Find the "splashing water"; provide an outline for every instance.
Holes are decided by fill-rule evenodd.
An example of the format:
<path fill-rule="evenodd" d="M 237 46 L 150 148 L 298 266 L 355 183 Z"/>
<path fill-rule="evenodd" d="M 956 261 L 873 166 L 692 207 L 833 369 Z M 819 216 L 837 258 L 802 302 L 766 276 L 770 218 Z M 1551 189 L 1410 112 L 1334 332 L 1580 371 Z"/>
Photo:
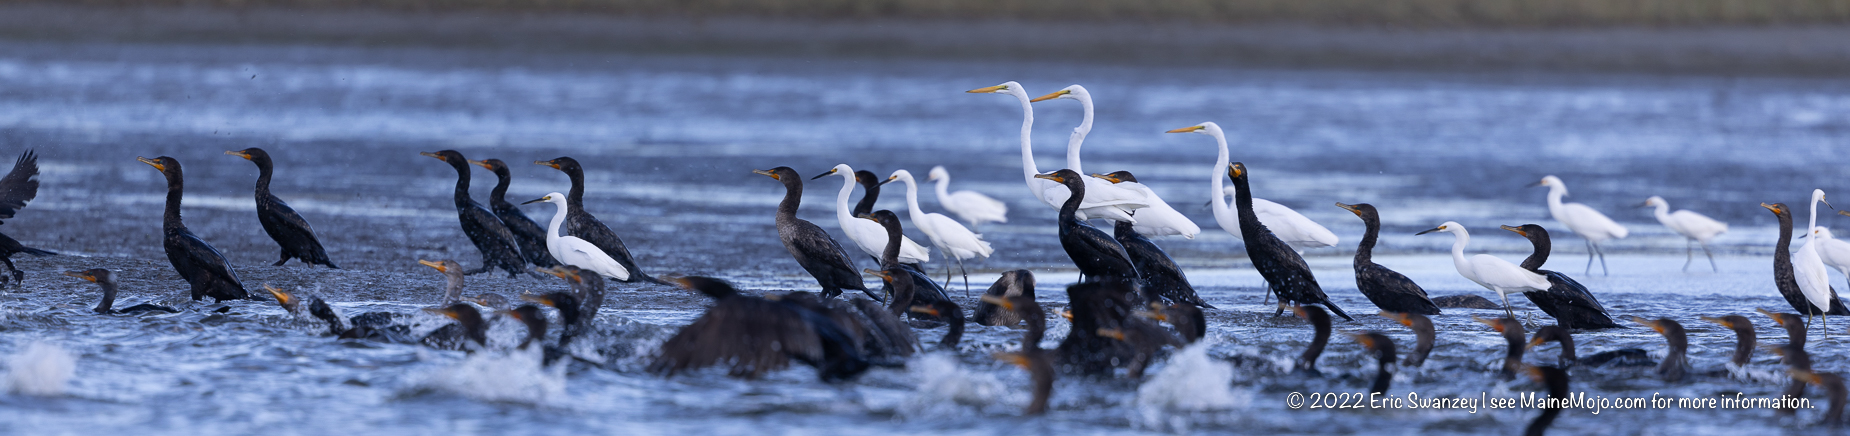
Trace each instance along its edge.
<path fill-rule="evenodd" d="M 1233 381 L 1233 367 L 1227 363 L 1209 356 L 1207 351 L 1214 346 L 1212 339 L 1205 339 L 1176 352 L 1156 374 L 1138 388 L 1133 422 L 1140 427 L 1186 432 L 1199 412 L 1220 411 L 1243 407 L 1250 402 L 1250 395 L 1233 391 L 1230 387 Z"/>
<path fill-rule="evenodd" d="M 8 362 L 9 370 L 6 375 L 6 392 L 25 395 L 44 396 L 60 396 L 64 395 L 68 381 L 74 376 L 76 357 L 57 345 L 41 342 L 33 342 L 21 352 L 11 357 Z"/>
<path fill-rule="evenodd" d="M 514 350 L 507 353 L 479 352 L 470 355 L 454 366 L 439 370 L 427 378 L 413 384 L 415 392 L 447 392 L 483 401 L 515 403 L 533 405 L 546 405 L 564 395 L 566 383 L 566 365 L 558 364 L 548 367 L 543 365 L 541 347 L 530 347 L 526 350 Z"/>
<path fill-rule="evenodd" d="M 1013 391 L 991 372 L 974 372 L 962 366 L 955 355 L 944 353 L 931 353 L 918 358 L 907 364 L 915 379 L 923 381 L 918 387 L 915 395 L 904 402 L 899 410 L 901 416 L 911 419 L 968 415 L 966 407 L 988 412 L 1007 413 L 1015 410 L 1007 405 L 1025 403 L 1020 394 Z"/>

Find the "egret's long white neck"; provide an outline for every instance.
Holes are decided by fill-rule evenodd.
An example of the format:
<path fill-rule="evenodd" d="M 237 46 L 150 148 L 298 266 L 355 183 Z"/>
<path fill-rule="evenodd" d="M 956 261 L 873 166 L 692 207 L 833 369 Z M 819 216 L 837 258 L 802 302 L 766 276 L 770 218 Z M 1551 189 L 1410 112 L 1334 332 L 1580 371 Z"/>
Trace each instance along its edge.
<path fill-rule="evenodd" d="M 568 202 L 562 201 L 548 201 L 556 205 L 556 212 L 550 223 L 547 236 L 549 247 L 555 247 L 559 245 L 552 241 L 562 238 L 560 228 L 568 214 Z"/>
<path fill-rule="evenodd" d="M 1094 106 L 1089 96 L 1083 93 L 1076 96 L 1082 105 L 1083 111 L 1082 123 L 1074 129 L 1070 137 L 1066 152 L 1067 167 L 1082 175 L 1086 174 L 1082 168 L 1080 153 L 1081 148 L 1086 137 L 1092 128 L 1094 115 Z"/>
<path fill-rule="evenodd" d="M 853 218 L 850 213 L 849 199 L 856 184 L 854 172 L 851 170 L 843 172 L 838 171 L 844 179 L 844 184 L 838 194 L 837 203 L 837 213 L 838 220 L 842 223 L 848 223 Z"/>
<path fill-rule="evenodd" d="M 1017 98 L 1022 106 L 1024 114 L 1020 134 L 1022 161 L 1024 176 L 1031 191 L 1036 198 L 1044 201 L 1043 194 L 1040 189 L 1036 189 L 1037 185 L 1035 176 L 1040 173 L 1033 157 L 1031 138 L 1031 132 L 1034 119 L 1033 112 L 1029 97 L 1022 90 L 1016 89 L 1009 93 Z"/>
<path fill-rule="evenodd" d="M 935 192 L 941 205 L 946 202 L 949 196 L 948 191 L 949 175 L 945 175 L 938 178 L 935 182 Z"/>
<path fill-rule="evenodd" d="M 1669 209 L 1667 202 L 1660 200 L 1656 202 L 1654 217 L 1662 222 L 1670 222 Z"/>
<path fill-rule="evenodd" d="M 1225 222 L 1231 218 L 1223 217 L 1232 213 L 1224 195 L 1224 189 L 1226 177 L 1225 172 L 1230 160 L 1229 148 L 1223 133 L 1216 131 L 1210 131 L 1211 136 L 1217 141 L 1218 151 L 1215 167 L 1210 172 L 1210 181 L 1212 190 L 1210 194 L 1214 204 L 1212 211 L 1218 220 Z"/>
<path fill-rule="evenodd" d="M 924 215 L 918 204 L 917 198 L 918 192 L 915 180 L 909 177 L 899 179 L 906 184 L 907 200 L 909 215 L 915 226 L 919 226 L 920 220 Z"/>
<path fill-rule="evenodd" d="M 1467 230 L 1460 225 L 1455 232 L 1451 232 L 1455 235 L 1455 241 L 1452 247 L 1451 252 L 1455 267 L 1465 277 L 1474 281 L 1478 281 L 1474 270 L 1466 260 L 1464 250 L 1470 241 L 1470 237 Z"/>
<path fill-rule="evenodd" d="M 1809 234 L 1811 230 L 1816 227 L 1816 221 L 1817 211 L 1816 207 L 1822 199 L 1819 195 L 1814 195 L 1811 202 L 1809 224 L 1805 228 L 1807 233 Z"/>
<path fill-rule="evenodd" d="M 1547 203 L 1551 214 L 1558 217 L 1561 216 L 1563 204 L 1562 199 L 1568 190 L 1561 184 L 1551 184 L 1549 187 L 1549 192 L 1547 196 Z"/>

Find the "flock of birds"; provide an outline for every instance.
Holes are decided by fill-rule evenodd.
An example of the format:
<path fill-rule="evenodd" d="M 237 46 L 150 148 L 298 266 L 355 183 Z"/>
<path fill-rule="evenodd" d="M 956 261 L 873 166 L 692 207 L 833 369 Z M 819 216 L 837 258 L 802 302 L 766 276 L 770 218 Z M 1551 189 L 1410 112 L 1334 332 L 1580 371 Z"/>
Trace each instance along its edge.
<path fill-rule="evenodd" d="M 1078 151 L 1092 125 L 1092 101 L 1079 84 L 1036 98 L 1010 82 L 968 92 L 1014 96 L 1022 106 L 1021 148 L 1024 180 L 1034 197 L 1057 210 L 1060 243 L 1082 278 L 1066 289 L 1071 329 L 1055 350 L 1040 349 L 1049 316 L 1037 300 L 1032 271 L 1008 271 L 966 310 L 923 267 L 935 251 L 953 263 L 990 256 L 995 250 L 975 229 L 985 223 L 1007 222 L 1007 205 L 975 191 L 949 191 L 950 175 L 942 166 L 929 171 L 940 206 L 958 218 L 923 210 L 915 178 L 903 168 L 883 177 L 842 164 L 808 179 L 838 176 L 843 180 L 834 205 L 840 233 L 880 267 L 857 269 L 854 255 L 820 226 L 797 217 L 805 179 L 789 166 L 753 171 L 778 181 L 787 190 L 774 215 L 780 241 L 821 291 L 759 296 L 743 292 L 725 280 L 694 276 L 651 276 L 642 270 L 617 234 L 584 209 L 584 168 L 569 156 L 534 163 L 563 171 L 572 187 L 523 203 L 550 202 L 556 211 L 543 227 L 505 198 L 511 179 L 509 165 L 497 159 L 469 160 L 455 150 L 421 153 L 450 165 L 457 174 L 453 198 L 463 232 L 482 255 L 479 266 L 468 270 L 454 260 L 420 261 L 446 277 L 443 306 L 426 310 L 456 321 L 424 335 L 412 335 L 404 313 L 374 312 L 344 319 L 324 300 L 263 286 L 286 311 L 326 321 L 331 335 L 471 351 L 488 349 L 484 307 L 527 325 L 528 335 L 518 348 L 541 347 L 546 363 L 574 357 L 567 345 L 595 329 L 595 318 L 605 303 L 606 282 L 671 285 L 702 293 L 714 302 L 706 312 L 661 345 L 648 369 L 663 376 L 713 366 L 747 379 L 789 367 L 792 361 L 814 366 L 823 381 L 849 380 L 872 367 L 900 365 L 921 347 L 912 329 L 949 326 L 939 345 L 956 349 L 966 322 L 1025 328 L 1019 350 L 996 355 L 1029 371 L 1034 385 L 1029 414 L 1045 413 L 1058 375 L 1138 377 L 1168 349 L 1199 341 L 1207 332 L 1203 309 L 1215 308 L 1198 296 L 1182 270 L 1150 237 L 1197 235 L 1201 229 L 1127 172 L 1083 173 Z M 1541 269 L 1552 249 L 1548 230 L 1536 224 L 1500 227 L 1529 239 L 1534 252 L 1518 265 L 1488 254 L 1466 255 L 1470 234 L 1454 221 L 1420 233 L 1452 233 L 1451 255 L 1459 274 L 1499 295 L 1506 317 L 1479 320 L 1509 340 L 1502 377 L 1532 376 L 1556 398 L 1567 396 L 1568 368 L 1649 362 L 1643 350 L 1629 349 L 1576 357 L 1571 331 L 1621 327 L 1587 288 L 1563 273 Z M 1311 324 L 1315 337 L 1300 358 L 1277 372 L 1317 374 L 1316 362 L 1331 338 L 1331 315 L 1353 319 L 1327 297 L 1299 251 L 1338 244 L 1337 235 L 1287 207 L 1254 197 L 1246 165 L 1231 161 L 1224 131 L 1212 122 L 1167 131 L 1208 135 L 1219 145 L 1209 202 L 1219 227 L 1243 241 L 1247 256 L 1278 301 L 1276 317 L 1288 309 Z M 1761 311 L 1787 330 L 1792 341 L 1775 349 L 1789 366 L 1787 394 L 1800 395 L 1808 384 L 1823 386 L 1832 399 L 1827 421 L 1838 426 L 1845 390 L 1840 376 L 1812 371 L 1804 340 L 1812 316 L 1850 315 L 1829 285 L 1824 267 L 1850 268 L 1850 247 L 1816 225 L 1816 204 L 1825 201 L 1822 190 L 1814 192 L 1807 242 L 1791 256 L 1792 212 L 1783 204 L 1763 204 L 1781 223 L 1773 270 L 1778 289 L 1798 314 Z M 1366 224 L 1353 264 L 1358 290 L 1388 318 L 1412 329 L 1417 342 L 1402 360 L 1388 335 L 1371 331 L 1350 334 L 1380 364 L 1371 391 L 1387 390 L 1395 367 L 1420 367 L 1432 351 L 1437 333 L 1430 318 L 1444 307 L 1495 308 L 1489 301 L 1434 301 L 1415 281 L 1371 260 L 1381 223 L 1375 205 L 1336 203 Z M 185 183 L 179 161 L 166 157 L 137 158 L 165 175 L 167 186 L 163 246 L 173 268 L 191 287 L 191 299 L 253 299 L 229 262 L 214 247 L 188 231 L 179 212 Z M 269 190 L 274 162 L 263 149 L 228 151 L 257 165 L 256 208 L 264 231 L 280 245 L 279 266 L 291 259 L 336 269 L 308 222 Z M 1085 115 L 1068 142 L 1066 167 L 1045 173 L 1036 167 L 1030 144 L 1034 102 L 1076 99 Z M 1551 214 L 1589 246 L 1588 274 L 1596 257 L 1604 270 L 1603 241 L 1627 236 L 1627 230 L 1587 205 L 1561 202 L 1568 190 L 1559 177 L 1541 178 Z M 464 297 L 464 276 L 497 270 L 513 277 L 545 273 L 565 280 L 570 290 L 523 296 L 521 304 L 493 293 Z M 1695 250 L 1726 231 L 1728 225 L 1686 210 L 1672 212 L 1661 197 L 1643 202 L 1666 227 L 1688 238 L 1686 271 Z M 9 219 L 37 194 L 37 156 L 27 151 L 0 183 L 0 219 Z M 1665 380 L 1676 381 L 1690 373 L 1683 355 L 1688 343 L 1677 320 L 1631 318 L 1665 336 L 1669 348 L 1657 371 Z M 118 284 L 106 268 L 65 273 L 100 285 L 104 298 L 94 310 L 104 314 L 179 310 L 147 303 L 117 310 Z M 1756 347 L 1752 324 L 1745 316 L 1702 317 L 1737 332 L 1740 342 L 1725 374 L 1741 375 Z M 883 185 L 904 182 L 908 222 L 925 235 L 928 246 L 908 237 L 896 212 L 872 209 Z M 1557 322 L 1528 337 L 1510 306 L 1510 293 L 1520 293 Z M 485 207 L 470 196 L 471 165 L 491 170 L 499 179 Z M 1549 342 L 1560 343 L 1559 365 L 1528 368 L 1521 362 L 1524 351 Z M 12 254 L 53 255 L 0 235 L 0 255 L 17 283 L 24 275 L 8 259 Z M 1529 425 L 1530 434 L 1543 432 L 1561 410 L 1548 409 Z M 562 326 L 557 340 L 548 344 L 548 318 L 541 307 L 554 309 Z M 1234 356 L 1236 366 L 1267 369 L 1271 362 Z M 866 286 L 863 273 L 880 279 L 879 290 Z M 866 192 L 852 207 L 849 201 L 857 185 Z M 1091 225 L 1094 219 L 1112 222 L 1111 232 Z"/>

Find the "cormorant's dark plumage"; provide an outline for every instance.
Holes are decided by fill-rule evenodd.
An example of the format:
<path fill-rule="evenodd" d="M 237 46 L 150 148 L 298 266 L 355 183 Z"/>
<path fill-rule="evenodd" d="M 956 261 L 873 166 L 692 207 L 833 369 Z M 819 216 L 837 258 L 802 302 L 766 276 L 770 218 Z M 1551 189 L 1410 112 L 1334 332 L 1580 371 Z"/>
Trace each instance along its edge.
<path fill-rule="evenodd" d="M 1172 305 L 1166 305 L 1156 302 L 1151 303 L 1152 312 L 1158 320 L 1170 323 L 1184 342 L 1190 344 L 1195 343 L 1205 336 L 1207 327 L 1205 317 L 1200 308 L 1185 303 Z"/>
<path fill-rule="evenodd" d="M 1322 375 L 1316 368 L 1316 362 L 1326 347 L 1330 337 L 1332 328 L 1331 319 L 1328 312 L 1318 305 L 1293 305 L 1293 310 L 1295 315 L 1312 323 L 1314 336 L 1306 350 L 1294 363 L 1293 372 L 1318 376 Z"/>
<path fill-rule="evenodd" d="M 965 327 L 965 317 L 960 307 L 949 300 L 934 301 L 926 305 L 912 305 L 910 311 L 922 313 L 943 319 L 948 323 L 947 333 L 942 337 L 939 343 L 942 349 L 955 350 L 963 335 Z"/>
<path fill-rule="evenodd" d="M 428 312 L 453 318 L 457 323 L 433 331 L 421 340 L 424 344 L 437 349 L 474 351 L 486 347 L 486 333 L 488 325 L 478 310 L 466 303 L 457 303 L 438 309 L 424 309 Z"/>
<path fill-rule="evenodd" d="M 578 314 L 585 321 L 584 325 L 595 319 L 604 303 L 606 296 L 606 284 L 603 276 L 569 265 L 563 265 L 551 269 L 546 272 L 565 280 L 570 288 L 574 297 L 579 304 Z M 582 328 L 582 325 L 569 327 Z"/>
<path fill-rule="evenodd" d="M 580 301 L 575 292 L 560 291 L 541 294 L 529 294 L 520 296 L 523 300 L 542 304 L 555 309 L 559 312 L 560 316 L 562 331 L 559 343 L 561 347 L 568 346 L 574 338 L 588 331 L 591 319 L 583 314 L 584 304 Z"/>
<path fill-rule="evenodd" d="M 1199 297 L 1181 269 L 1162 248 L 1145 236 L 1137 232 L 1131 223 L 1119 221 L 1114 224 L 1113 237 L 1126 252 L 1143 282 L 1141 292 L 1148 296 L 1159 296 L 1171 304 L 1185 304 L 1197 307 L 1214 308 Z M 1115 183 L 1129 182 L 1138 183 L 1135 175 L 1128 171 L 1117 171 L 1105 175 L 1105 180 Z"/>
<path fill-rule="evenodd" d="M 34 152 L 28 150 L 17 159 L 15 166 L 7 175 L 0 179 L 0 219 L 12 219 L 15 213 L 36 197 L 39 184 L 37 177 L 39 173 Z M 12 255 L 22 253 L 40 257 L 58 254 L 50 251 L 25 246 L 16 240 L 4 234 L 0 234 L 0 262 L 6 266 L 16 288 L 23 280 L 24 273 L 16 268 L 10 259 Z M 8 276 L 0 276 L 0 285 L 4 284 Z"/>
<path fill-rule="evenodd" d="M 1751 321 L 1746 317 L 1739 315 L 1727 315 L 1720 317 L 1712 317 L 1704 316 L 1700 319 L 1720 325 L 1733 331 L 1737 337 L 1737 345 L 1730 362 L 1736 368 L 1742 368 L 1749 364 L 1757 342 L 1757 334 Z"/>
<path fill-rule="evenodd" d="M 1382 311 L 1434 315 L 1441 313 L 1439 308 L 1431 301 L 1424 289 L 1404 275 L 1376 263 L 1372 262 L 1372 251 L 1377 242 L 1380 225 L 1378 213 L 1372 205 L 1364 203 L 1351 205 L 1336 202 L 1336 205 L 1357 215 L 1365 223 L 1365 232 L 1354 258 L 1353 265 L 1359 291 Z"/>
<path fill-rule="evenodd" d="M 1096 280 L 1116 278 L 1132 281 L 1141 279 L 1130 256 L 1119 242 L 1108 234 L 1078 219 L 1075 215 L 1085 195 L 1084 181 L 1078 173 L 1069 169 L 1062 169 L 1051 174 L 1039 174 L 1034 177 L 1056 181 L 1067 187 L 1072 194 L 1062 206 L 1058 214 L 1059 236 L 1063 248 L 1083 276 L 1088 280 Z"/>
<path fill-rule="evenodd" d="M 514 237 L 505 225 L 489 210 L 471 198 L 469 192 L 471 171 L 467 159 L 460 153 L 454 150 L 444 150 L 437 152 L 423 152 L 419 154 L 445 161 L 456 171 L 458 177 L 453 194 L 453 200 L 458 213 L 462 229 L 483 256 L 481 268 L 464 272 L 467 276 L 499 268 L 508 273 L 511 278 L 525 271 L 526 260 L 522 255 Z"/>
<path fill-rule="evenodd" d="M 81 271 L 69 271 L 64 273 L 65 275 L 89 281 L 97 284 L 101 289 L 103 296 L 93 311 L 100 314 L 122 314 L 149 311 L 158 311 L 172 313 L 180 312 L 175 308 L 145 303 L 118 310 L 112 308 L 119 292 L 118 285 L 110 270 L 99 268 Z"/>
<path fill-rule="evenodd" d="M 1024 296 L 1031 301 L 1035 297 L 1034 289 L 1035 281 L 1032 271 L 1023 269 L 1004 272 L 1001 276 L 984 294 L 985 296 L 1004 297 Z M 1020 323 L 1022 319 L 1017 311 L 1003 309 L 998 305 L 981 299 L 976 305 L 973 316 L 975 322 L 981 325 L 990 326 L 1014 326 Z"/>
<path fill-rule="evenodd" d="M 1162 346 L 1180 343 L 1169 331 L 1142 317 L 1134 316 L 1135 307 L 1129 301 L 1136 285 L 1128 279 L 1108 277 L 1068 287 L 1069 307 L 1072 312 L 1072 328 L 1057 349 L 1057 366 L 1064 372 L 1089 375 L 1109 374 L 1113 368 L 1124 367 L 1129 368 L 1133 377 L 1139 375 L 1143 365 L 1148 363 Z M 1116 338 L 1104 336 L 1101 332 L 1114 332 Z"/>
<path fill-rule="evenodd" d="M 548 326 L 547 320 L 539 307 L 531 304 L 500 312 L 521 322 L 528 329 L 528 334 L 517 348 L 524 350 L 535 344 L 539 344 L 542 348 L 542 365 L 550 365 L 559 359 L 568 356 L 569 352 L 562 348 L 565 337 L 562 336 L 560 346 L 545 344 L 544 340 Z"/>
<path fill-rule="evenodd" d="M 317 264 L 339 269 L 329 258 L 309 223 L 281 199 L 271 193 L 270 188 L 273 172 L 273 161 L 265 150 L 253 147 L 238 151 L 227 151 L 226 154 L 242 157 L 254 163 L 258 168 L 260 173 L 255 185 L 256 207 L 259 221 L 266 234 L 280 245 L 281 258 L 272 265 L 281 266 L 293 257 L 311 265 Z"/>
<path fill-rule="evenodd" d="M 778 167 L 770 170 L 755 170 L 754 173 L 771 177 L 784 185 L 786 193 L 777 210 L 776 221 L 779 236 L 782 243 L 803 269 L 815 278 L 822 289 L 822 295 L 826 298 L 833 298 L 840 295 L 844 289 L 859 290 L 878 301 L 881 297 L 867 289 L 854 263 L 843 248 L 822 229 L 811 222 L 796 217 L 803 189 L 802 179 L 793 168 Z"/>
<path fill-rule="evenodd" d="M 537 161 L 536 164 L 544 165 L 560 170 L 568 176 L 572 185 L 567 195 L 567 214 L 564 233 L 586 240 L 614 259 L 633 275 L 625 283 L 650 283 L 673 286 L 674 284 L 662 281 L 642 271 L 621 239 L 603 223 L 585 209 L 583 198 L 585 187 L 583 169 L 575 159 L 568 157 L 560 157 L 547 161 Z"/>
<path fill-rule="evenodd" d="M 420 264 L 433 268 L 445 277 L 445 289 L 441 303 L 446 305 L 461 302 L 462 293 L 465 283 L 465 272 L 458 262 L 446 259 L 439 261 L 418 260 Z"/>
<path fill-rule="evenodd" d="M 191 285 L 191 296 L 195 301 L 210 296 L 216 301 L 246 299 L 249 295 L 229 263 L 214 247 L 190 233 L 182 221 L 180 208 L 184 190 L 183 173 L 179 162 L 172 157 L 162 156 L 154 159 L 142 158 L 137 159 L 161 171 L 167 180 L 168 190 L 163 220 L 164 246 L 165 252 L 176 272 Z"/>
<path fill-rule="evenodd" d="M 523 255 L 534 266 L 547 268 L 559 265 L 547 249 L 546 240 L 546 229 L 530 219 L 514 204 L 506 200 L 506 193 L 511 183 L 511 174 L 508 166 L 498 158 L 469 162 L 494 172 L 497 178 L 497 183 L 491 193 L 489 206 L 516 239 Z"/>
<path fill-rule="evenodd" d="M 1793 226 L 1789 208 L 1783 203 L 1767 204 L 1762 202 L 1761 206 L 1773 212 L 1778 219 L 1780 231 L 1774 254 L 1774 279 L 1778 290 L 1800 315 L 1850 315 L 1850 308 L 1845 307 L 1835 290 L 1831 289 L 1830 308 L 1818 308 L 1810 303 L 1798 286 L 1790 253 Z"/>
<path fill-rule="evenodd" d="M 1423 315 L 1411 313 L 1384 312 L 1380 315 L 1390 318 L 1412 330 L 1416 335 L 1416 346 L 1402 362 L 1402 366 L 1413 367 L 1420 367 L 1430 354 L 1436 339 L 1436 331 L 1430 319 Z"/>
<path fill-rule="evenodd" d="M 1621 327 L 1609 317 L 1609 313 L 1583 285 L 1559 272 L 1541 269 L 1551 253 L 1551 239 L 1545 228 L 1535 224 L 1526 224 L 1519 227 L 1499 226 L 1523 236 L 1531 242 L 1534 252 L 1519 265 L 1525 269 L 1545 276 L 1552 285 L 1547 291 L 1526 291 L 1522 294 L 1545 312 L 1556 319 L 1558 324 L 1568 328 L 1581 329 L 1600 329 Z"/>
<path fill-rule="evenodd" d="M 787 367 L 792 358 L 817 368 L 821 379 L 831 382 L 849 379 L 865 371 L 869 365 L 856 350 L 856 345 L 843 329 L 825 316 L 792 304 L 741 294 L 730 284 L 718 279 L 691 276 L 678 279 L 684 287 L 700 292 L 714 299 L 714 306 L 661 345 L 659 354 L 649 366 L 648 371 L 670 376 L 683 371 L 724 364 L 730 365 L 730 374 L 736 377 L 753 378 Z"/>
<path fill-rule="evenodd" d="M 1569 380 L 1567 371 L 1562 368 L 1548 366 L 1528 367 L 1528 373 L 1532 379 L 1544 385 L 1548 392 L 1548 398 L 1558 400 L 1567 400 L 1569 393 Z M 1546 405 L 1541 413 L 1525 428 L 1525 436 L 1542 436 L 1547 429 L 1562 411 L 1562 403 L 1558 401 Z"/>
<path fill-rule="evenodd" d="M 813 292 L 797 291 L 780 296 L 777 301 L 788 304 L 792 304 L 827 317 L 843 330 L 857 346 L 857 350 L 866 358 L 893 362 L 913 354 L 918 348 L 916 336 L 903 326 L 898 319 L 874 302 L 861 298 L 823 299 Z"/>
<path fill-rule="evenodd" d="M 1278 313 L 1282 313 L 1284 305 L 1290 302 L 1305 304 L 1320 304 L 1346 320 L 1354 320 L 1330 300 L 1321 289 L 1307 264 L 1296 251 L 1279 239 L 1260 222 L 1254 211 L 1252 190 L 1249 185 L 1246 167 L 1240 161 L 1229 164 L 1227 173 L 1237 190 L 1235 200 L 1243 240 L 1249 259 L 1267 282 L 1269 288 L 1279 299 L 1280 307 Z"/>
<path fill-rule="evenodd" d="M 1052 353 L 1039 347 L 1043 338 L 1046 325 L 1046 314 L 1032 296 L 1019 296 L 1000 297 L 992 295 L 984 295 L 980 299 L 986 303 L 995 305 L 1016 313 L 1016 317 L 1024 321 L 1026 326 L 1020 351 L 1015 352 L 997 353 L 995 357 L 1022 367 L 1029 372 L 1033 383 L 1032 392 L 1032 400 L 1025 413 L 1029 415 L 1040 415 L 1046 412 L 1051 394 L 1055 377 L 1055 373 Z"/>
<path fill-rule="evenodd" d="M 1474 316 L 1473 320 L 1485 324 L 1502 335 L 1507 343 L 1506 359 L 1499 374 L 1505 380 L 1513 379 L 1523 366 L 1522 359 L 1525 349 L 1525 332 L 1521 323 L 1514 319 L 1506 317 L 1491 319 L 1480 318 Z"/>
<path fill-rule="evenodd" d="M 1632 317 L 1632 321 L 1649 326 L 1665 337 L 1668 347 L 1666 355 L 1657 368 L 1656 372 L 1666 381 L 1674 382 L 1682 380 L 1688 371 L 1688 365 L 1686 355 L 1688 344 L 1684 327 L 1676 321 L 1668 318 L 1649 320 L 1638 317 Z"/>
<path fill-rule="evenodd" d="M 888 297 L 888 308 L 896 316 L 910 316 L 916 319 L 939 321 L 944 319 L 938 316 L 907 310 L 914 305 L 933 305 L 939 302 L 951 302 L 946 291 L 915 265 L 898 263 L 898 257 L 903 231 L 898 217 L 889 210 L 878 210 L 863 217 L 881 225 L 888 237 L 880 261 L 883 270 L 894 279 L 909 277 L 910 285 L 903 286 L 883 277 L 883 291 Z"/>
<path fill-rule="evenodd" d="M 1385 394 L 1386 390 L 1390 387 L 1393 376 L 1391 369 L 1397 358 L 1395 345 L 1391 339 L 1385 335 L 1378 332 L 1368 331 L 1353 334 L 1354 338 L 1377 360 L 1377 373 L 1371 385 L 1370 392 L 1374 394 Z"/>
<path fill-rule="evenodd" d="M 881 187 L 886 179 L 880 178 L 870 171 L 858 169 L 855 173 L 855 180 L 865 191 L 863 196 L 852 209 L 851 216 L 858 217 L 871 214 L 879 196 Z"/>

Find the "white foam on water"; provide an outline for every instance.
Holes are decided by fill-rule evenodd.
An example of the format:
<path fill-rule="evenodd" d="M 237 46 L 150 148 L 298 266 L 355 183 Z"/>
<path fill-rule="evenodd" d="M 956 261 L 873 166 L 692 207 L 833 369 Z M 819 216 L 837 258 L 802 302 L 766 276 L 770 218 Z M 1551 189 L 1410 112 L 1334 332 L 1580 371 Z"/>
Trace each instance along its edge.
<path fill-rule="evenodd" d="M 6 391 L 10 393 L 39 396 L 61 396 L 65 394 L 69 380 L 74 376 L 76 357 L 55 344 L 34 341 L 23 350 L 8 359 L 8 369 L 5 380 Z"/>
<path fill-rule="evenodd" d="M 1186 432 L 1202 413 L 1242 408 L 1250 403 L 1250 394 L 1232 390 L 1234 368 L 1226 362 L 1210 357 L 1207 352 L 1213 345 L 1212 340 L 1204 340 L 1184 348 L 1173 354 L 1161 368 L 1138 388 L 1132 420 L 1137 427 Z"/>
<path fill-rule="evenodd" d="M 943 353 L 930 353 L 908 362 L 908 371 L 920 383 L 914 395 L 904 401 L 898 410 L 900 416 L 907 419 L 962 416 L 969 415 L 972 408 L 982 412 L 996 406 L 1023 403 L 1022 399 L 1024 394 L 1001 382 L 992 371 L 975 372 L 961 365 L 955 355 Z"/>
<path fill-rule="evenodd" d="M 553 401 L 565 397 L 566 365 L 558 364 L 548 367 L 543 365 L 540 347 L 530 347 L 526 350 L 513 350 L 505 353 L 492 351 L 477 352 L 450 367 L 440 369 L 412 385 L 416 389 L 451 393 L 482 401 L 515 403 L 540 406 L 551 405 Z"/>

